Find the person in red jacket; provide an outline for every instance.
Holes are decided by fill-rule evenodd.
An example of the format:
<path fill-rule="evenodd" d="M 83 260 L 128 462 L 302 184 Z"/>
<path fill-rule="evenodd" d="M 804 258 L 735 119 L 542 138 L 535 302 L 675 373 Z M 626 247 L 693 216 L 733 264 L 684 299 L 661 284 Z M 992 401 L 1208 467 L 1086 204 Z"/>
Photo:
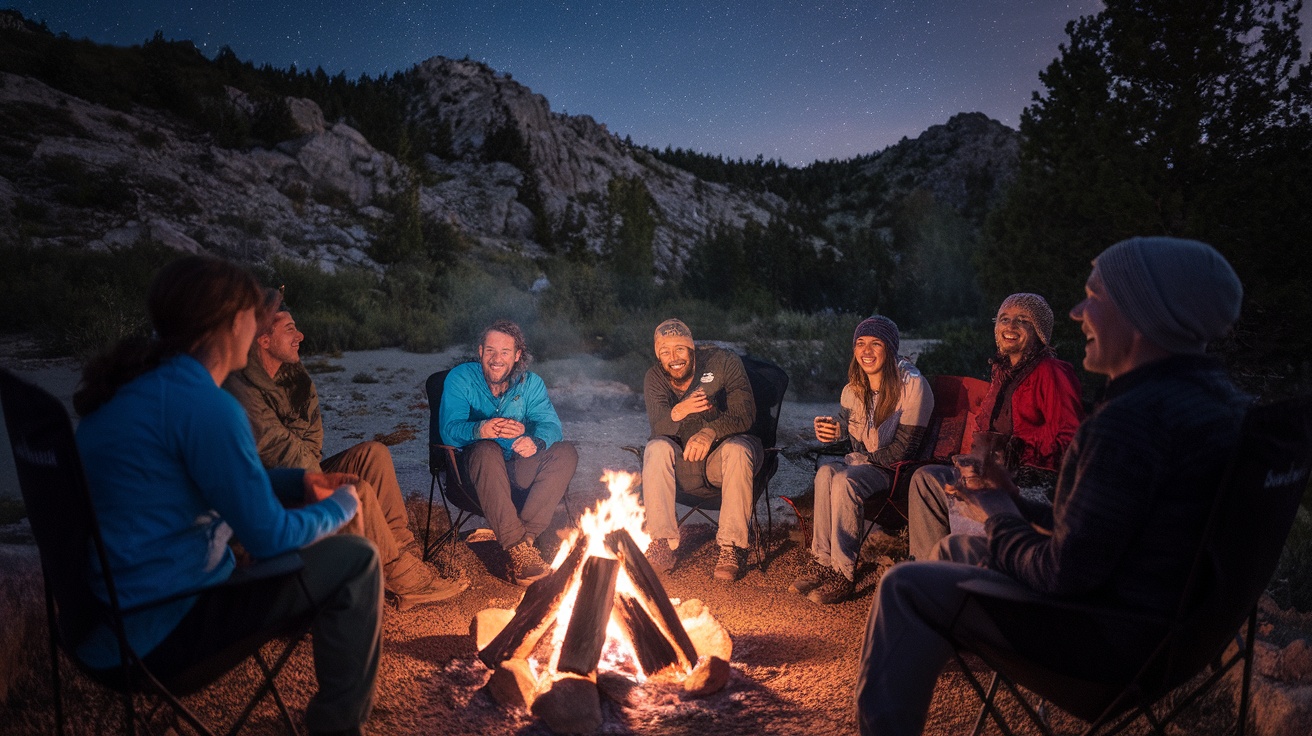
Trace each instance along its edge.
<path fill-rule="evenodd" d="M 975 421 L 974 432 L 993 432 L 1001 436 L 1007 466 L 1021 487 L 1041 487 L 1051 492 L 1062 457 L 1084 415 L 1079 383 L 1072 365 L 1056 357 L 1050 343 L 1054 319 L 1053 311 L 1041 295 L 1017 292 L 1003 300 L 993 324 L 998 353 L 991 360 L 991 382 Z M 908 509 L 910 554 L 917 559 L 928 559 L 938 542 L 950 533 L 984 533 L 980 522 L 950 512 L 955 503 L 943 489 L 955 472 L 951 466 L 931 465 L 919 469 L 911 480 Z"/>

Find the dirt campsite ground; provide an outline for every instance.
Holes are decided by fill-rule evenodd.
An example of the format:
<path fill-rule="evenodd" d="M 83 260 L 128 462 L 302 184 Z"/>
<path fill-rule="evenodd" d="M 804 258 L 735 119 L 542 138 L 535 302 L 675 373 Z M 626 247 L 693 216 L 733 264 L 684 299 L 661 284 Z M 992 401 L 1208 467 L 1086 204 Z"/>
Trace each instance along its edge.
<path fill-rule="evenodd" d="M 712 580 L 714 528 L 690 523 L 684 530 L 682 564 L 663 579 L 672 598 L 702 600 L 733 636 L 734 660 L 728 687 L 706 698 L 689 698 L 676 688 L 642 685 L 603 702 L 603 734 L 839 734 L 857 731 L 852 700 L 862 639 L 879 567 L 876 561 L 892 540 L 875 533 L 854 601 L 822 607 L 786 590 L 807 555 L 794 530 L 795 518 L 779 496 L 799 494 L 811 483 L 812 464 L 798 452 L 812 443 L 811 418 L 837 407 L 788 401 L 783 407 L 778 444 L 787 448 L 769 490 L 773 527 L 766 563 L 732 585 Z M 399 612 L 389 607 L 384 615 L 384 649 L 370 734 L 546 734 L 546 727 L 528 713 L 500 707 L 483 688 L 491 672 L 478 661 L 468 625 L 476 612 L 487 607 L 514 607 L 522 591 L 500 579 L 504 564 L 494 543 L 458 544 L 455 562 L 473 582 L 469 590 L 453 601 Z M 378 439 L 390 444 L 403 490 L 409 497 L 413 524 L 421 533 L 431 477 L 427 465 L 428 406 L 423 386 L 428 374 L 462 360 L 462 350 L 427 355 L 383 350 L 306 358 L 319 388 L 325 419 L 325 452 L 332 453 L 364 440 Z M 565 437 L 577 444 L 581 460 L 567 499 L 575 515 L 603 493 L 600 475 L 605 468 L 637 470 L 637 459 L 620 448 L 644 441 L 648 429 L 638 396 L 623 384 L 597 379 L 599 365 L 586 357 L 538 365 L 563 421 Z M 38 573 L 34 553 L 18 525 L 0 531 L 0 594 L 21 600 L 20 612 L 0 625 L 10 631 L 9 644 L 0 650 L 10 666 L 8 698 L 0 712 L 0 733 L 51 733 L 54 720 Z M 69 716 L 77 733 L 116 733 L 121 729 L 111 700 L 64 664 Z M 926 733 L 969 733 L 977 707 L 961 673 L 951 665 L 940 679 Z M 208 692 L 188 698 L 188 703 L 223 722 L 249 687 L 255 668 L 244 664 Z M 72 362 L 25 359 L 6 356 L 3 363 L 68 399 L 77 372 Z M 281 690 L 298 718 L 315 686 L 309 648 L 301 647 L 280 679 Z M 274 707 L 265 704 L 256 712 L 253 733 L 282 732 Z M 1206 706 L 1190 732 L 1211 732 L 1226 720 L 1213 714 L 1223 702 Z M 437 500 L 439 528 L 447 523 Z M 564 511 L 557 511 L 556 525 L 566 524 Z"/>

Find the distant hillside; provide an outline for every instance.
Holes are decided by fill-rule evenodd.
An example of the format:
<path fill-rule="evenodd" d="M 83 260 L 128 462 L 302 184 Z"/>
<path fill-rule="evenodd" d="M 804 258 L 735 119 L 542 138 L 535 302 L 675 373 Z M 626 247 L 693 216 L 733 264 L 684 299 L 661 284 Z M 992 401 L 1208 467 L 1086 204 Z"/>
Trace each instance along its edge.
<path fill-rule="evenodd" d="M 924 266 L 948 244 L 963 259 L 949 289 L 976 294 L 969 262 L 983 214 L 1014 175 L 1018 134 L 978 113 L 964 114 L 878 153 L 794 169 L 774 162 L 718 162 L 710 157 L 638 148 L 589 116 L 554 113 L 544 97 L 481 63 L 434 57 L 402 73 L 375 79 L 256 67 L 224 49 L 211 61 L 189 44 L 156 38 L 127 49 L 61 38 L 9 11 L 0 14 L 0 240 L 34 246 L 58 245 L 111 251 L 145 241 L 259 263 L 284 257 L 329 271 L 357 266 L 377 272 L 412 255 L 503 254 L 546 262 L 559 258 L 597 262 L 628 283 L 681 284 L 694 295 L 733 300 L 749 292 L 786 308 L 885 311 L 915 322 L 949 317 L 967 307 L 910 308 L 936 287 Z M 734 282 L 684 282 L 688 263 L 714 261 L 727 242 L 741 251 Z M 792 264 L 790 270 L 756 263 L 765 256 Z"/>

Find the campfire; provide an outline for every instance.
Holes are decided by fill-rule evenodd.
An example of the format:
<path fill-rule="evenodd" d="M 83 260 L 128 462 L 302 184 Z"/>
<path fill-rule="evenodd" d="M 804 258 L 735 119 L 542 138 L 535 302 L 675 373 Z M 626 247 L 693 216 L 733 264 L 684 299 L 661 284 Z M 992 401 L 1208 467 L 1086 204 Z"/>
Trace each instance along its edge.
<path fill-rule="evenodd" d="M 578 526 L 562 544 L 549 575 L 529 586 L 516 610 L 486 609 L 477 613 L 471 626 L 482 662 L 494 670 L 488 686 L 494 698 L 505 705 L 529 708 L 557 733 L 589 733 L 601 726 L 599 676 L 623 676 L 639 683 L 651 681 L 680 684 L 689 695 L 706 695 L 719 690 L 727 682 L 732 644 L 727 633 L 698 600 L 672 602 L 643 554 L 651 539 L 642 531 L 644 512 L 632 488 L 636 475 L 608 470 L 603 477 L 610 495 L 584 514 Z"/>

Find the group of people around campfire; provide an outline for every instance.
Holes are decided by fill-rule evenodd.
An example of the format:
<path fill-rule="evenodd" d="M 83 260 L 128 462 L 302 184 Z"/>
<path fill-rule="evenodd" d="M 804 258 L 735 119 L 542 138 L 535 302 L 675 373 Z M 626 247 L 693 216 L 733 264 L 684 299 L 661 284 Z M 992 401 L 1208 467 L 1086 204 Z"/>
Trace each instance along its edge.
<path fill-rule="evenodd" d="M 238 565 L 231 540 L 256 559 L 299 549 L 308 599 L 296 583 L 272 583 L 257 590 L 219 588 L 126 618 L 128 640 L 148 665 L 163 673 L 311 610 L 317 690 L 305 714 L 311 733 L 362 733 L 373 703 L 381 646 L 381 606 L 386 594 L 400 609 L 454 598 L 470 585 L 464 577 L 445 577 L 422 560 L 388 449 L 378 442 L 363 442 L 324 458 L 323 421 L 314 384 L 300 361 L 301 334 L 278 290 L 265 289 L 245 270 L 219 259 L 191 256 L 172 261 L 156 276 L 147 299 L 153 337 L 126 340 L 89 364 L 73 400 L 82 417 L 77 440 L 123 606 L 225 580 Z M 995 320 L 991 381 L 973 430 L 995 436 L 998 452 L 959 466 L 929 465 L 915 472 L 908 499 L 910 559 L 889 569 L 878 584 L 861 658 L 856 700 L 862 734 L 920 733 L 935 683 L 953 648 L 939 632 L 959 607 L 961 579 L 1017 580 L 1043 596 L 1084 598 L 1155 613 L 1175 602 L 1201 523 L 1198 489 L 1213 486 L 1248 402 L 1204 349 L 1237 320 L 1243 288 L 1226 260 L 1205 243 L 1171 238 L 1137 238 L 1114 244 L 1095 259 L 1082 300 L 1069 313 L 1085 334 L 1084 369 L 1110 378 L 1104 397 L 1086 419 L 1075 370 L 1051 349 L 1054 312 L 1040 295 L 1018 292 L 1002 302 Z M 757 409 L 742 359 L 728 349 L 696 344 L 687 323 L 669 318 L 654 329 L 655 362 L 643 380 L 651 434 L 643 451 L 642 488 L 652 568 L 668 573 L 680 557 L 675 493 L 695 482 L 720 491 L 715 579 L 732 582 L 746 573 L 755 474 L 766 456 L 760 438 L 750 433 Z M 461 449 L 459 463 L 502 549 L 511 581 L 525 586 L 551 572 L 537 546 L 578 465 L 517 324 L 500 319 L 481 334 L 475 360 L 448 373 L 437 415 L 443 439 Z M 814 418 L 815 439 L 846 451 L 817 466 L 810 557 L 790 589 L 824 605 L 854 596 L 865 499 L 890 490 L 892 463 L 918 456 L 935 403 L 930 383 L 900 352 L 900 332 L 891 319 L 876 315 L 858 324 L 838 415 Z M 108 630 L 96 630 L 79 651 L 92 667 L 114 667 L 118 646 Z M 983 620 L 966 622 L 967 635 L 1007 647 Z M 1131 638 L 1108 658 L 1139 657 Z M 1021 486 L 1045 489 L 1045 499 L 1018 493 Z"/>

